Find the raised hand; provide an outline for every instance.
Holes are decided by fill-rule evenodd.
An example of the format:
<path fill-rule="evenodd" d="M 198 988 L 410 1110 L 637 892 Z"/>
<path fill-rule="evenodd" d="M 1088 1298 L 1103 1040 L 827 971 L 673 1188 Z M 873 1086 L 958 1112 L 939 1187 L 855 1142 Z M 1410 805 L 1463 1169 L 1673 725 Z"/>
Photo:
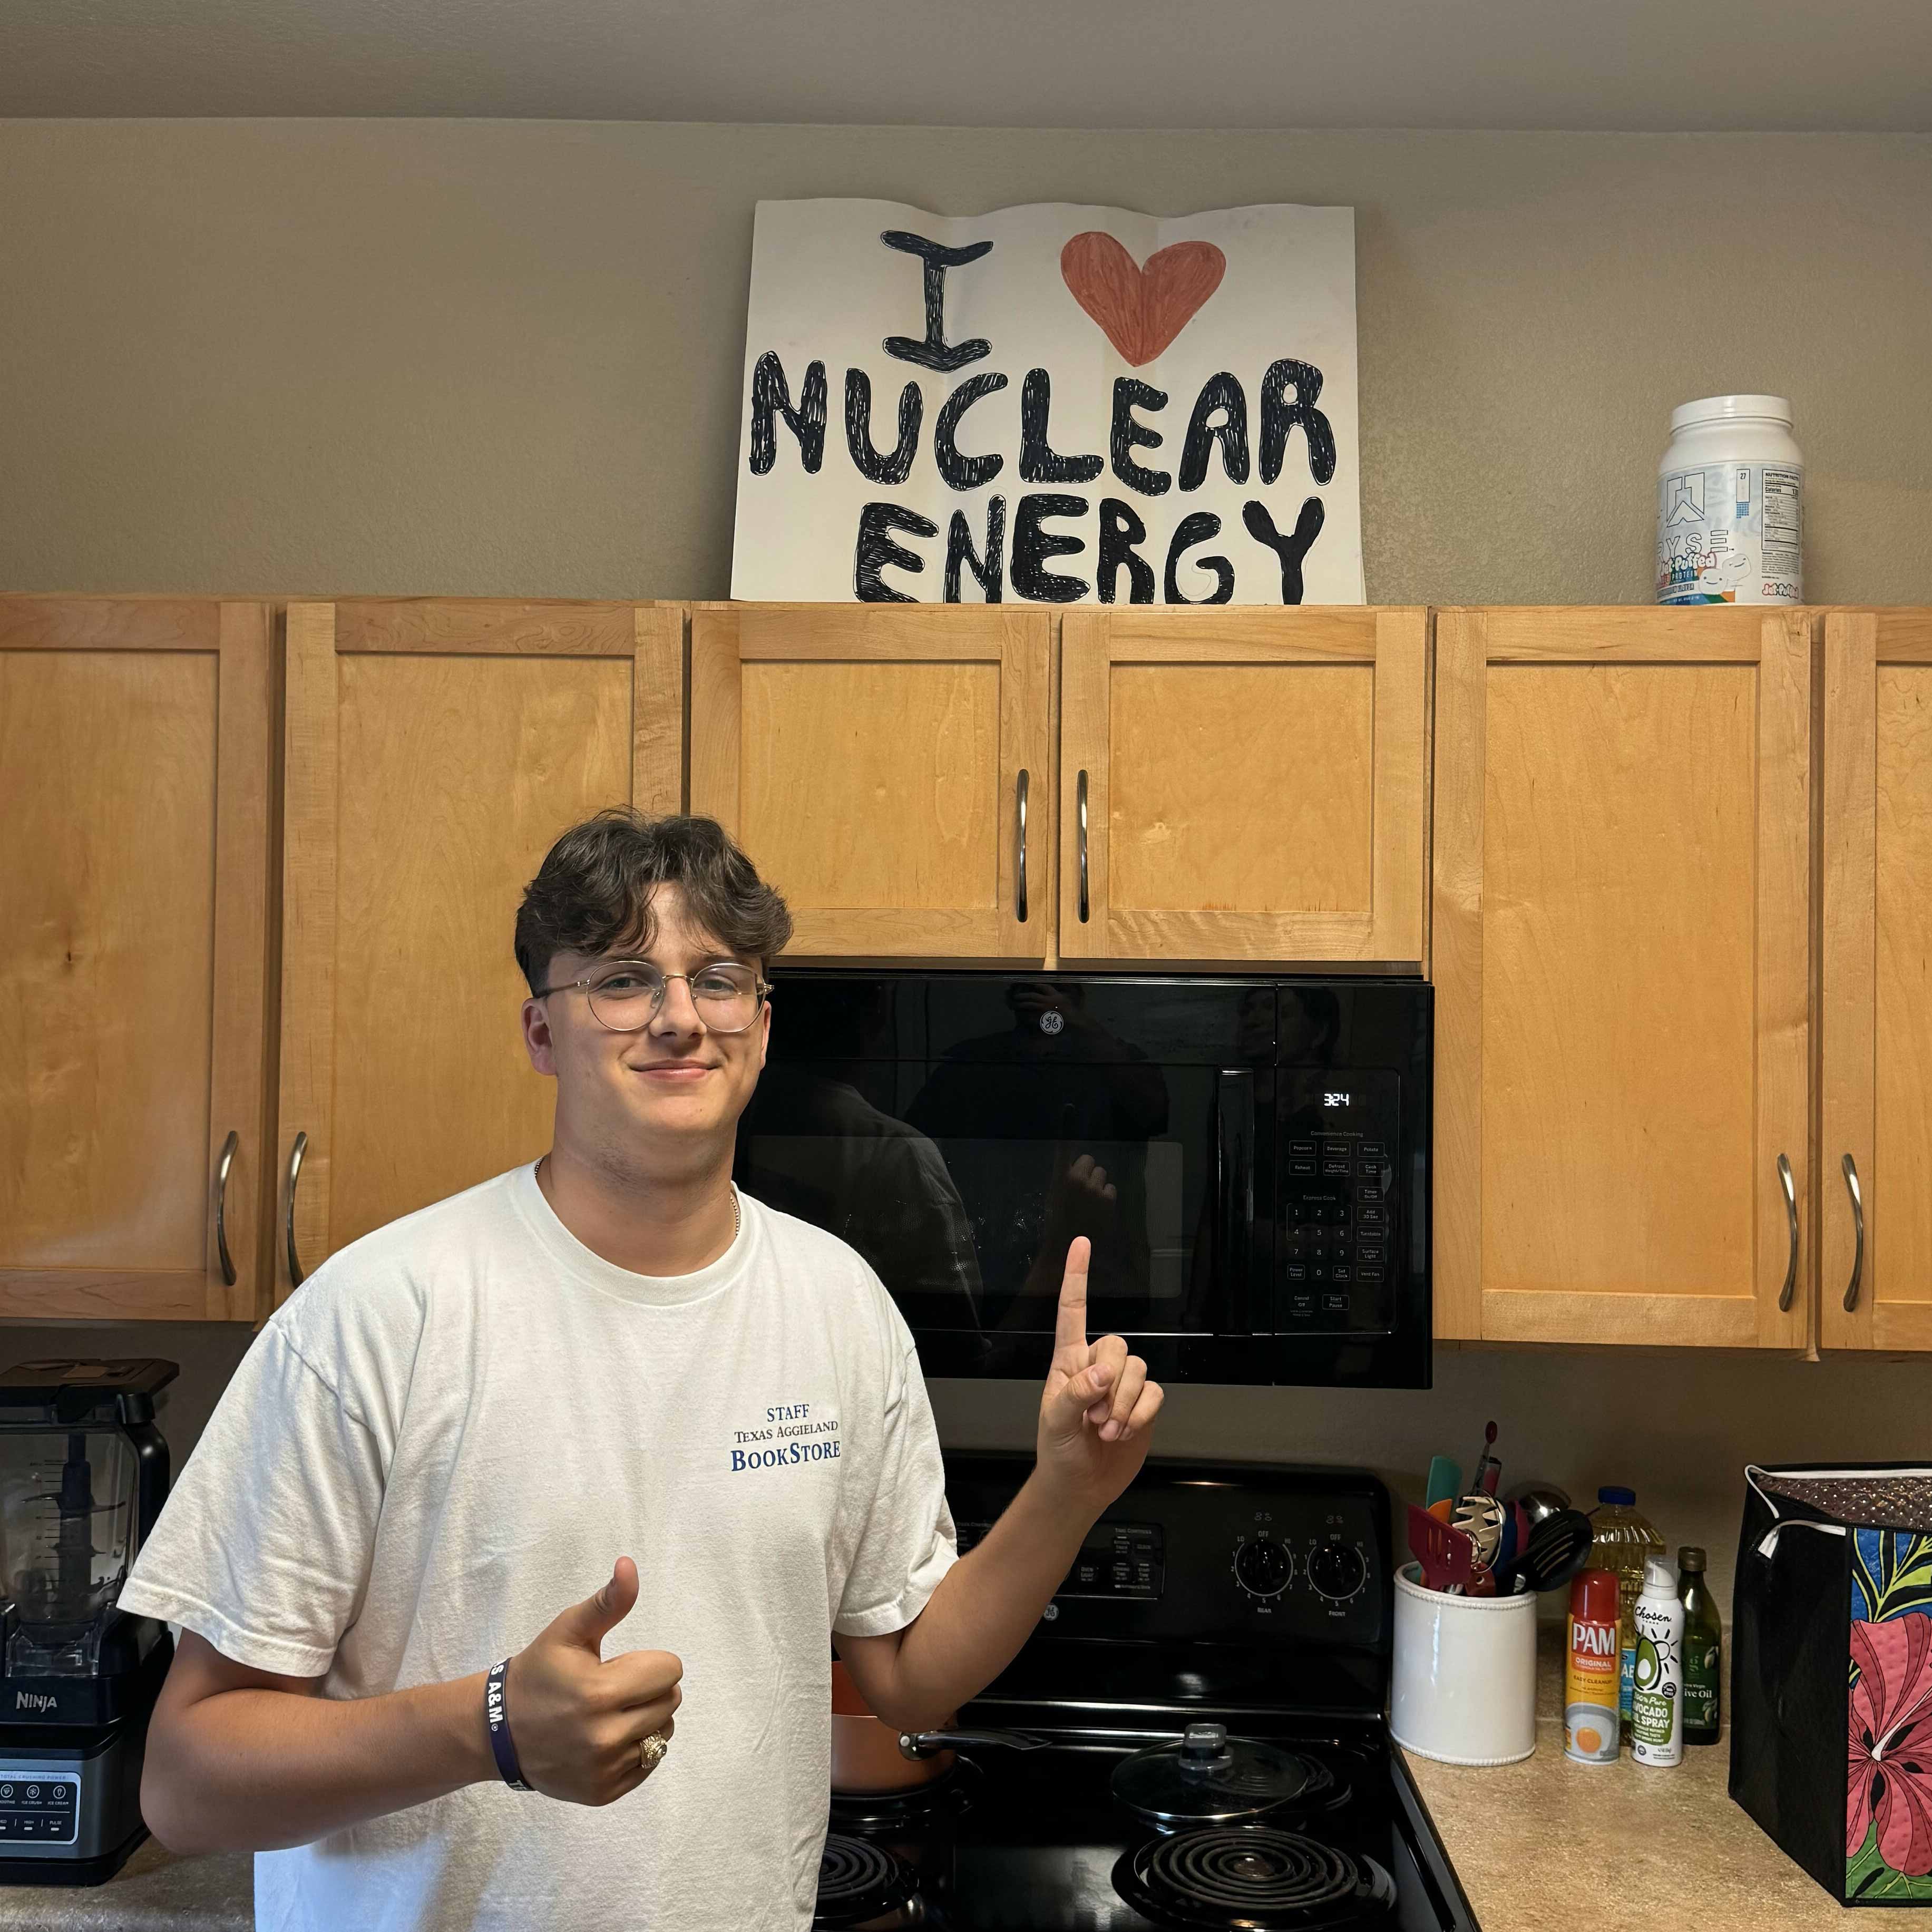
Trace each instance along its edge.
<path fill-rule="evenodd" d="M 640 1741 L 656 1732 L 670 1732 L 681 1696 L 682 1660 L 668 1652 L 638 1649 L 602 1660 L 601 1642 L 635 1604 L 639 1586 L 636 1568 L 629 1558 L 619 1558 L 611 1576 L 594 1596 L 566 1610 L 512 1660 L 505 1680 L 506 1708 L 524 1780 L 546 1796 L 583 1804 L 606 1805 L 634 1790 L 654 1768 L 640 1758 Z"/>
<path fill-rule="evenodd" d="M 1164 1400 L 1160 1385 L 1148 1379 L 1146 1362 L 1129 1352 L 1124 1339 L 1111 1334 L 1092 1344 L 1087 1339 L 1087 1290 L 1090 1244 L 1082 1236 L 1070 1245 L 1060 1294 L 1053 1355 L 1042 1394 L 1036 1451 L 1040 1472 L 1070 1502 L 1096 1516 L 1125 1490 L 1145 1460 L 1150 1430 Z"/>

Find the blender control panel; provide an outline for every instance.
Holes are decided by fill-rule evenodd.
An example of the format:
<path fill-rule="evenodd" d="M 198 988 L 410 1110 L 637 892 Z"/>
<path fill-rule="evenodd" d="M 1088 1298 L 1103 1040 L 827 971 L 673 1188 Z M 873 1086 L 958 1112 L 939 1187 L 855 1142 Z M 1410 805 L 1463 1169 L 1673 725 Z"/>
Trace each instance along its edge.
<path fill-rule="evenodd" d="M 78 1774 L 52 1770 L 45 1765 L 0 1763 L 0 1848 L 26 1843 L 71 1845 L 76 1841 L 81 1780 Z"/>

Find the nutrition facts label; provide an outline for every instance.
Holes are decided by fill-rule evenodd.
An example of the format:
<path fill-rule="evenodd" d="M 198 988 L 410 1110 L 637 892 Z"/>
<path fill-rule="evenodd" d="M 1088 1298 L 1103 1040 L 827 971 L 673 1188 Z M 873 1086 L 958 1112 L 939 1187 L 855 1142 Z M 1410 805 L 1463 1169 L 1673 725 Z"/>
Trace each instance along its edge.
<path fill-rule="evenodd" d="M 1798 571 L 1801 542 L 1802 478 L 1798 471 L 1766 466 L 1762 473 L 1762 563 L 1766 576 L 1796 576 Z"/>

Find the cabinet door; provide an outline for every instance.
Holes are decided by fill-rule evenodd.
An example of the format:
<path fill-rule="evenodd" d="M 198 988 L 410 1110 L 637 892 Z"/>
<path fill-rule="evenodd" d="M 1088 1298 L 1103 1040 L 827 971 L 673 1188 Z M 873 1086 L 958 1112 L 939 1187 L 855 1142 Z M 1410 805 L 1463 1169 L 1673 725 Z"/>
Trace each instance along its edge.
<path fill-rule="evenodd" d="M 1808 1118 L 1810 616 L 1715 606 L 1694 610 L 1506 610 L 1438 612 L 1432 972 L 1437 987 L 1434 1286 L 1438 1334 L 1507 1340 L 1802 1347 L 1809 1338 Z"/>
<path fill-rule="evenodd" d="M 0 598 L 0 1316 L 43 1318 L 253 1319 L 262 1308 L 272 706 L 269 606 L 186 599 Z"/>
<path fill-rule="evenodd" d="M 548 1145 L 554 1090 L 528 1065 L 518 1019 L 526 990 L 512 952 L 514 922 L 523 889 L 560 832 L 599 808 L 628 802 L 653 814 L 682 808 L 682 609 L 671 605 L 385 600 L 292 604 L 289 610 L 278 1291 L 283 1296 L 333 1251 L 380 1225 L 540 1154 Z"/>
<path fill-rule="evenodd" d="M 1932 1349 L 1932 610 L 1831 614 L 1825 621 L 1821 1172 L 1821 1340 L 1826 1347 Z"/>
<path fill-rule="evenodd" d="M 1428 616 L 1421 609 L 1226 610 L 1188 613 L 1070 610 L 1062 621 L 1060 953 L 1068 958 L 1178 962 L 1421 961 L 1424 956 Z"/>
<path fill-rule="evenodd" d="M 1052 627 L 1048 613 L 995 608 L 743 604 L 697 608 L 692 614 L 692 808 L 721 822 L 786 898 L 796 928 L 788 956 L 1040 962 L 1047 956 L 1052 929 Z"/>

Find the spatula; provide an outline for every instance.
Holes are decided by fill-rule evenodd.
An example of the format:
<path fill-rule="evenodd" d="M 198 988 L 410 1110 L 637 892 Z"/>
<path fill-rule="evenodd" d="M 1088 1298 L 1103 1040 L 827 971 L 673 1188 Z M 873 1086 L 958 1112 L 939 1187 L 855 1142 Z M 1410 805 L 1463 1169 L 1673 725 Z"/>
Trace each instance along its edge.
<path fill-rule="evenodd" d="M 1454 1498 L 1462 1492 L 1461 1468 L 1453 1460 L 1439 1454 L 1432 1457 L 1430 1467 L 1425 1496 L 1425 1506 L 1432 1505 L 1440 1500 Z"/>
<path fill-rule="evenodd" d="M 1468 1534 L 1438 1520 L 1413 1503 L 1408 1506 L 1408 1546 L 1420 1566 L 1424 1587 L 1442 1592 L 1466 1588 L 1474 1562 L 1474 1546 Z"/>
<path fill-rule="evenodd" d="M 1561 1588 L 1587 1566 L 1594 1532 L 1589 1519 L 1577 1510 L 1565 1509 L 1548 1517 L 1534 1528 L 1525 1548 L 1519 1551 L 1513 1562 L 1497 1571 L 1498 1592 L 1503 1594 L 1526 1588 L 1541 1592 Z"/>

